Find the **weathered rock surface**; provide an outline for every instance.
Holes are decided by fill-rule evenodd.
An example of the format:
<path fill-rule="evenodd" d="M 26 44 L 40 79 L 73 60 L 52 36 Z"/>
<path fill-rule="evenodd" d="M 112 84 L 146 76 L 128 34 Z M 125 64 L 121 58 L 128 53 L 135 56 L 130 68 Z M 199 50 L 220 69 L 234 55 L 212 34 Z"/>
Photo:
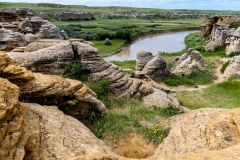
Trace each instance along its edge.
<path fill-rule="evenodd" d="M 35 152 L 36 155 L 36 149 L 37 147 L 39 149 L 37 154 L 41 155 L 43 160 L 50 160 L 63 159 L 61 160 L 78 159 L 83 160 L 83 157 L 89 154 L 95 155 L 102 154 L 110 154 L 114 157 L 118 157 L 105 145 L 105 143 L 95 137 L 95 135 L 86 127 L 80 122 L 72 117 L 66 115 L 62 112 L 58 110 L 57 106 L 41 106 L 37 104 L 29 103 L 24 103 L 24 110 L 25 114 L 29 127 L 29 131 L 31 135 L 29 139 L 29 143 L 34 146 L 36 146 L 36 148 L 30 148 L 33 150 L 28 150 L 30 154 L 27 154 L 26 159 L 30 160 L 34 159 L 35 155 L 30 152 Z"/>
<path fill-rule="evenodd" d="M 45 38 L 46 39 L 57 39 L 64 40 L 69 39 L 67 35 L 64 31 L 60 31 L 59 28 L 52 24 L 45 24 L 47 25 L 42 25 L 40 29 L 39 28 L 40 32 L 39 37 L 43 39 Z"/>
<path fill-rule="evenodd" d="M 170 69 L 169 69 L 167 64 L 164 58 L 158 55 L 156 56 L 147 63 L 142 70 L 142 73 L 146 74 L 147 76 L 156 81 L 162 80 L 165 77 L 169 76 L 171 72 L 170 73 Z"/>
<path fill-rule="evenodd" d="M 59 106 L 59 108 L 63 110 L 68 105 L 67 100 L 77 100 L 78 103 L 74 106 L 68 109 L 66 113 L 71 115 L 79 119 L 80 119 L 94 112 L 97 116 L 102 116 L 107 114 L 107 110 L 105 106 L 96 98 L 96 94 L 93 92 L 81 82 L 76 80 L 66 79 L 59 76 L 45 75 L 38 73 L 33 73 L 20 66 L 16 66 L 8 56 L 4 52 L 0 52 L 0 76 L 8 79 L 19 86 L 21 93 L 21 98 L 24 100 L 29 100 L 36 103 L 42 104 L 55 105 Z"/>
<path fill-rule="evenodd" d="M 110 155 L 114 159 L 118 158 L 105 144 L 91 133 L 89 129 L 80 122 L 72 117 L 66 115 L 55 106 L 43 106 L 32 103 L 21 103 L 17 100 L 20 94 L 18 87 L 7 80 L 6 79 L 0 78 L 0 130 L 1 131 L 0 138 L 0 160 L 7 160 L 53 160 L 60 159 L 64 160 L 75 159 L 84 159 L 90 155 L 95 155 L 95 157 L 102 155 Z"/>
<path fill-rule="evenodd" d="M 203 69 L 204 65 L 203 66 L 204 60 L 204 59 L 202 55 L 201 55 L 199 51 L 196 51 L 190 48 L 191 49 L 188 49 L 187 53 L 184 54 L 180 57 L 176 57 L 173 61 L 173 67 L 171 71 L 171 72 L 176 74 L 180 74 L 184 73 L 185 74 L 189 74 L 193 71 L 197 71 Z"/>
<path fill-rule="evenodd" d="M 86 64 L 86 69 L 90 71 L 90 75 L 93 81 L 99 81 L 105 79 L 109 79 L 109 90 L 111 93 L 120 97 L 141 99 L 146 96 L 148 96 L 143 99 L 147 104 L 151 105 L 161 106 L 163 107 L 169 105 L 167 104 L 172 104 L 177 107 L 180 106 L 175 96 L 177 103 L 173 103 L 173 98 L 163 90 L 157 89 L 159 94 L 154 94 L 155 91 L 153 86 L 141 80 L 137 79 L 130 78 L 124 74 L 123 70 L 117 66 L 106 61 L 100 56 L 96 48 L 89 44 L 81 42 L 76 41 L 72 42 L 74 53 L 78 53 L 78 59 L 81 63 Z M 152 101 L 156 95 L 159 101 Z M 151 101 L 153 103 L 147 103 L 147 102 Z M 171 93 L 174 94 L 176 93 Z"/>
<path fill-rule="evenodd" d="M 203 48 L 207 51 L 214 51 L 214 49 L 218 46 L 222 46 L 226 45 L 226 39 L 235 32 L 235 29 L 230 27 L 233 27 L 234 24 L 238 23 L 239 19 L 235 17 L 227 16 L 219 16 L 221 17 L 206 18 L 204 23 L 200 28 L 202 37 L 206 37 L 210 35 L 210 42 Z"/>
<path fill-rule="evenodd" d="M 239 146 L 240 148 L 240 133 L 239 129 L 240 123 L 240 116 L 239 118 L 240 109 L 234 109 L 230 110 L 226 109 L 219 109 L 208 108 L 204 109 L 195 110 L 189 113 L 176 116 L 170 118 L 170 123 L 171 129 L 169 134 L 160 145 L 153 156 L 149 158 L 149 160 L 174 159 L 178 160 L 181 159 L 187 160 L 194 159 L 202 160 L 203 159 L 215 160 L 216 159 L 240 159 Z"/>
<path fill-rule="evenodd" d="M 152 94 L 154 91 L 152 86 L 148 84 L 143 81 L 137 79 L 133 79 L 125 75 L 123 70 L 117 66 L 110 63 L 104 60 L 99 54 L 97 50 L 93 45 L 94 44 L 81 40 L 75 40 L 74 39 L 67 41 L 53 41 L 48 43 L 44 40 L 35 42 L 26 47 L 26 50 L 34 52 L 23 53 L 19 54 L 15 52 L 9 53 L 8 54 L 14 61 L 14 62 L 31 70 L 43 73 L 47 73 L 56 74 L 62 73 L 64 67 L 67 61 L 69 62 L 73 60 L 73 55 L 78 60 L 80 64 L 86 64 L 86 69 L 90 74 L 92 81 L 99 81 L 105 79 L 109 79 L 109 90 L 112 94 L 120 97 L 129 98 L 141 99 L 147 95 L 151 100 L 151 96 L 157 96 Z M 168 95 L 165 91 L 158 89 L 162 96 L 159 96 L 159 101 L 155 101 L 150 105 L 162 106 L 166 106 L 173 103 L 173 98 L 168 96 Z M 178 107 L 179 103 L 174 103 L 174 106 Z M 176 101 L 178 102 L 177 98 L 174 102 Z M 51 71 L 48 69 L 51 68 Z"/>
<path fill-rule="evenodd" d="M 54 40 L 56 41 L 45 41 L 38 46 L 35 46 L 40 42 L 34 42 L 34 43 L 27 46 L 25 50 L 35 50 L 37 51 L 20 53 L 16 52 L 11 52 L 7 53 L 10 58 L 18 65 L 23 66 L 32 71 L 36 72 L 40 72 L 46 74 L 54 74 L 54 75 L 58 74 L 58 75 L 63 73 L 64 68 L 66 64 L 67 63 L 73 60 L 74 56 L 73 50 L 71 45 L 69 41 L 62 41 L 60 44 L 58 40 Z M 41 48 L 43 47 L 41 46 L 48 47 L 42 49 L 36 50 L 36 47 Z M 52 46 L 50 45 L 55 44 L 57 45 Z"/>
<path fill-rule="evenodd" d="M 29 136 L 27 124 L 25 117 L 24 118 L 23 108 L 19 101 L 18 102 L 19 91 L 18 87 L 7 80 L 2 78 L 0 78 L 0 158 L 2 160 L 22 160 L 25 155 L 25 146 L 28 140 Z M 0 77 L 1 77 L 1 71 L 0 73 Z M 0 67 L 2 68 L 2 64 Z"/>
<path fill-rule="evenodd" d="M 235 31 L 231 32 L 226 40 L 226 45 L 227 43 L 226 50 L 226 55 L 230 55 L 228 54 L 233 53 L 240 52 L 240 27 Z"/>
<path fill-rule="evenodd" d="M 10 51 L 15 48 L 18 47 L 22 47 L 27 45 L 27 43 L 23 34 L 16 32 L 14 32 L 10 30 L 0 29 L 0 51 Z"/>
<path fill-rule="evenodd" d="M 224 74 L 224 77 L 228 78 L 234 75 L 240 75 L 240 56 L 236 56 L 232 58 L 231 59 L 228 66 L 226 68 L 223 74 Z"/>
<path fill-rule="evenodd" d="M 138 71 L 141 71 L 148 62 L 154 57 L 151 52 L 143 51 L 144 50 L 140 50 L 137 52 L 136 59 L 136 69 L 134 70 Z"/>

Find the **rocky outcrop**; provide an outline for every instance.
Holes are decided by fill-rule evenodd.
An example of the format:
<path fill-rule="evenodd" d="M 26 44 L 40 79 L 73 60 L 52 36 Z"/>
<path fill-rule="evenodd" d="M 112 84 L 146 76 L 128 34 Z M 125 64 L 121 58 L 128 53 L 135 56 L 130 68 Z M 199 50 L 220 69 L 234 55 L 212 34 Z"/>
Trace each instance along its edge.
<path fill-rule="evenodd" d="M 166 62 L 162 57 L 157 55 L 157 56 L 154 57 L 151 52 L 141 50 L 139 51 L 138 52 L 136 58 L 136 70 L 131 77 L 143 79 L 147 78 L 148 80 L 148 77 L 156 81 L 158 81 L 170 75 L 170 71 Z M 144 78 L 141 78 L 142 77 Z"/>
<path fill-rule="evenodd" d="M 18 47 L 22 47 L 27 45 L 27 43 L 23 34 L 16 32 L 14 32 L 10 30 L 0 29 L 0 51 L 10 51 L 15 48 Z"/>
<path fill-rule="evenodd" d="M 24 158 L 26 151 L 25 146 L 28 140 L 29 136 L 27 122 L 24 116 L 23 109 L 23 108 L 19 101 L 18 102 L 19 91 L 18 87 L 7 80 L 2 78 L 0 78 L 0 127 L 1 132 L 0 137 L 0 159 L 3 160 L 19 160 Z M 0 66 L 2 70 L 2 63 L 4 62 L 0 61 L 1 65 Z M 1 77 L 1 71 L 0 73 L 0 77 Z"/>
<path fill-rule="evenodd" d="M 105 106 L 97 99 L 96 94 L 89 89 L 82 82 L 74 80 L 62 78 L 61 76 L 44 75 L 40 73 L 33 73 L 20 66 L 16 66 L 8 56 L 5 52 L 0 52 L 0 76 L 4 78 L 4 77 L 8 79 L 15 84 L 19 86 L 21 93 L 21 99 L 29 101 L 36 103 L 47 105 L 57 105 L 60 109 L 64 110 L 64 108 L 68 106 L 68 100 L 75 100 L 76 104 L 73 106 L 68 108 L 65 112 L 79 119 L 85 118 L 84 117 L 93 113 L 98 116 L 102 116 L 107 114 L 107 110 Z"/>
<path fill-rule="evenodd" d="M 205 159 L 213 160 L 216 159 L 240 159 L 239 149 L 240 145 L 240 130 L 239 132 L 240 121 L 239 117 L 240 109 L 234 109 L 230 110 L 226 109 L 214 109 L 207 108 L 203 109 L 195 110 L 187 114 L 184 114 L 170 118 L 170 123 L 171 129 L 169 134 L 160 145 L 157 149 L 154 155 L 147 160 L 164 159 L 168 160 L 177 159 L 175 160 L 184 159 L 198 159 L 196 160 Z"/>
<path fill-rule="evenodd" d="M 176 57 L 173 61 L 173 66 L 171 70 L 172 73 L 179 74 L 189 74 L 194 71 L 198 71 L 202 69 L 203 69 L 204 65 L 203 66 L 204 60 L 204 59 L 202 55 L 201 55 L 199 51 L 196 51 L 190 48 L 191 49 L 188 49 L 187 53 L 184 54 L 180 57 Z"/>
<path fill-rule="evenodd" d="M 230 55 L 228 54 L 233 53 L 240 52 L 240 27 L 235 31 L 231 32 L 226 40 L 226 45 L 227 43 L 226 50 L 226 55 Z"/>
<path fill-rule="evenodd" d="M 23 20 L 21 19 L 28 17 L 32 17 L 33 15 L 27 12 L 29 11 L 22 9 L 18 9 L 14 12 L 10 12 L 0 11 L 0 22 L 8 22 L 6 23 L 19 22 Z"/>
<path fill-rule="evenodd" d="M 134 70 L 138 71 L 141 71 L 148 62 L 154 57 L 151 52 L 143 51 L 144 50 L 140 50 L 137 52 L 136 59 L 136 69 Z"/>
<path fill-rule="evenodd" d="M 61 21 L 62 20 L 78 20 L 82 19 L 86 20 L 90 20 L 94 18 L 93 14 L 86 12 L 57 12 L 53 15 L 55 15 L 56 19 Z"/>
<path fill-rule="evenodd" d="M 169 76 L 171 72 L 170 73 L 170 69 L 169 69 L 167 64 L 164 58 L 158 55 L 156 56 L 147 63 L 142 70 L 142 73 L 146 74 L 147 76 L 156 81 L 162 80 L 165 77 Z"/>
<path fill-rule="evenodd" d="M 88 156 L 86 155 L 110 154 L 114 157 L 118 157 L 105 145 L 105 143 L 95 137 L 95 135 L 86 127 L 80 122 L 72 117 L 66 115 L 62 112 L 55 106 L 41 106 L 37 104 L 29 103 L 24 104 L 24 111 L 29 127 L 30 136 L 29 143 L 33 146 L 28 148 L 28 153 L 25 157 L 25 159 L 30 160 L 34 159 L 34 158 L 38 152 L 38 156 L 42 156 L 42 160 L 53 160 L 60 159 L 64 160 L 75 159 L 84 159 L 83 157 Z"/>
<path fill-rule="evenodd" d="M 111 155 L 112 158 L 118 158 L 105 144 L 91 133 L 89 129 L 80 122 L 72 117 L 66 115 L 55 106 L 43 106 L 32 103 L 21 103 L 17 100 L 20 94 L 18 86 L 14 85 L 6 79 L 0 78 L 0 105 L 1 109 L 0 114 L 0 128 L 1 132 L 0 137 L 0 160 L 7 160 L 53 160 L 60 159 L 64 160 L 75 159 L 84 159 L 90 155 L 95 155 L 96 158 L 99 155 Z M 1 70 L 4 65 L 1 64 Z M 3 75 L 1 71 L 1 76 Z"/>
<path fill-rule="evenodd" d="M 234 57 L 230 60 L 229 64 L 226 68 L 223 74 L 224 74 L 224 77 L 228 78 L 235 75 L 240 75 L 240 56 L 236 56 Z"/>
<path fill-rule="evenodd" d="M 59 28 L 54 25 L 48 21 L 44 20 L 40 17 L 36 17 L 28 16 L 28 14 L 25 15 L 26 10 L 18 10 L 16 11 L 18 15 L 18 16 L 22 15 L 22 17 L 26 17 L 21 19 L 21 21 L 11 22 L 13 23 L 7 23 L 3 17 L 2 20 L 4 22 L 0 22 L 0 50 L 3 51 L 10 51 L 18 47 L 22 47 L 35 41 L 40 38 L 45 39 L 59 39 L 64 40 L 69 39 L 65 31 L 60 31 Z"/>
<path fill-rule="evenodd" d="M 203 48 L 207 51 L 214 51 L 214 49 L 218 46 L 222 46 L 226 45 L 226 39 L 235 32 L 235 29 L 233 28 L 234 24 L 238 23 L 239 19 L 235 17 L 227 16 L 219 16 L 221 17 L 206 18 L 204 23 L 200 28 L 202 37 L 204 37 L 204 38 L 210 35 L 210 42 Z"/>
<path fill-rule="evenodd" d="M 38 47 L 40 48 L 42 47 L 40 46 L 48 47 L 46 48 L 41 49 L 31 52 L 20 53 L 16 52 L 9 52 L 8 54 L 11 59 L 13 59 L 14 63 L 19 64 L 17 65 L 23 66 L 32 71 L 36 72 L 40 72 L 46 74 L 51 74 L 58 75 L 63 73 L 64 68 L 66 64 L 67 63 L 72 61 L 74 57 L 74 53 L 73 52 L 72 47 L 69 41 L 63 41 L 59 43 L 61 41 L 55 40 L 44 40 L 44 41 L 43 45 L 39 45 Z M 34 50 L 34 46 L 39 43 L 39 41 L 32 44 L 31 44 L 25 49 L 28 50 Z M 57 44 L 53 46 L 50 45 L 53 44 Z M 46 46 L 49 45 L 51 47 Z M 49 43 L 44 43 L 47 42 Z"/>
<path fill-rule="evenodd" d="M 171 94 L 164 92 L 165 91 L 155 87 L 151 84 L 149 84 L 141 80 L 131 78 L 125 75 L 123 70 L 117 66 L 106 61 L 100 56 L 97 50 L 92 43 L 81 40 L 73 39 L 68 41 L 53 40 L 52 42 L 47 43 L 47 41 L 43 40 L 35 42 L 26 47 L 26 50 L 34 52 L 28 52 L 19 54 L 13 51 L 7 54 L 12 58 L 14 62 L 31 70 L 37 71 L 38 72 L 56 74 L 62 73 L 64 67 L 67 61 L 69 62 L 73 60 L 74 58 L 77 59 L 79 64 L 85 64 L 85 68 L 89 74 L 92 81 L 99 81 L 104 79 L 108 79 L 109 83 L 109 90 L 111 94 L 121 97 L 129 98 L 141 99 L 146 96 L 148 97 L 144 99 L 149 106 L 153 105 L 165 107 L 169 104 L 173 104 L 174 106 L 179 107 L 178 100 L 176 96 L 169 96 L 172 94 L 175 95 L 172 91 Z M 154 101 L 154 88 L 160 92 L 159 101 Z"/>

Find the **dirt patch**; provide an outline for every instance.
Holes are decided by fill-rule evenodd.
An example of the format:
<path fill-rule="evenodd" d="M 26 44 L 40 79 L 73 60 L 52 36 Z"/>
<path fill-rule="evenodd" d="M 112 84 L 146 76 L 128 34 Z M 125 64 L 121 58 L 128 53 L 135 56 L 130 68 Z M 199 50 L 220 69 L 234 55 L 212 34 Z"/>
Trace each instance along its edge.
<path fill-rule="evenodd" d="M 149 157 L 153 155 L 157 147 L 153 142 L 150 142 L 144 138 L 140 135 L 135 133 L 130 133 L 130 134 L 124 137 L 119 139 L 114 142 L 105 139 L 104 141 L 108 144 L 108 145 L 116 154 L 129 158 L 137 158 L 135 159 L 145 158 Z"/>

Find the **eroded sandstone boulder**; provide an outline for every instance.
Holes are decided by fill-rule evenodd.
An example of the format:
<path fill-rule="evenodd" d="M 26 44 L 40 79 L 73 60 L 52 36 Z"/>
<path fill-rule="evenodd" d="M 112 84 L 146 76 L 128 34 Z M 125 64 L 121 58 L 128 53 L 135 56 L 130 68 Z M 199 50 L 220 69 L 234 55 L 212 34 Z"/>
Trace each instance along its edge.
<path fill-rule="evenodd" d="M 235 75 L 240 75 L 240 56 L 236 56 L 232 58 L 231 59 L 228 66 L 226 68 L 223 74 L 224 74 L 224 77 L 228 78 Z"/>
<path fill-rule="evenodd" d="M 142 70 L 142 73 L 146 74 L 147 76 L 156 81 L 162 80 L 165 77 L 169 76 L 170 74 L 171 73 L 166 61 L 165 60 L 164 58 L 158 55 L 156 56 L 147 63 Z"/>
<path fill-rule="evenodd" d="M 68 104 L 68 100 L 76 100 L 76 105 L 67 109 L 66 113 L 71 115 L 79 119 L 84 118 L 84 117 L 93 113 L 98 116 L 102 116 L 107 114 L 107 110 L 104 104 L 100 102 L 97 98 L 95 93 L 93 92 L 86 86 L 81 82 L 76 80 L 66 79 L 59 76 L 48 75 L 44 75 L 40 73 L 33 73 L 20 66 L 16 66 L 8 56 L 4 52 L 0 52 L 0 76 L 8 79 L 19 86 L 21 93 L 21 99 L 41 104 L 56 105 L 63 110 Z"/>
<path fill-rule="evenodd" d="M 198 71 L 204 68 L 203 62 L 204 64 L 204 59 L 202 55 L 201 55 L 199 51 L 196 51 L 190 48 L 191 49 L 188 49 L 187 53 L 184 54 L 180 57 L 176 57 L 173 61 L 173 66 L 171 70 L 172 73 L 179 74 L 189 74 L 194 71 Z"/>
<path fill-rule="evenodd" d="M 148 62 L 154 57 L 151 52 L 148 52 L 143 50 L 139 50 L 137 53 L 136 58 L 136 69 L 134 70 L 139 71 L 141 71 Z"/>
<path fill-rule="evenodd" d="M 16 32 L 14 32 L 11 30 L 0 29 L 0 51 L 11 51 L 13 49 L 17 47 L 22 47 L 27 45 L 27 43 L 23 34 Z"/>
<path fill-rule="evenodd" d="M 15 85 L 11 83 L 7 80 L 2 78 L 0 78 L 0 159 L 3 160 L 20 160 L 24 158 L 26 152 L 25 150 L 25 146 L 28 140 L 29 136 L 28 128 L 26 119 L 25 119 L 22 106 L 18 100 L 19 92 L 19 88 Z"/>
<path fill-rule="evenodd" d="M 230 34 L 229 35 L 227 39 L 226 40 L 226 45 L 227 43 L 226 50 L 226 55 L 228 55 L 232 53 L 240 52 L 240 27 L 235 31 L 234 31 Z"/>
<path fill-rule="evenodd" d="M 59 28 L 52 24 L 45 24 L 44 26 L 43 24 L 39 30 L 40 31 L 39 36 L 39 37 L 43 39 L 57 39 L 64 40 L 69 39 L 67 35 L 64 31 L 60 31 Z"/>
<path fill-rule="evenodd" d="M 204 109 L 195 110 L 189 113 L 176 116 L 170 118 L 170 123 L 171 129 L 169 134 L 167 138 L 160 144 L 155 153 L 152 157 L 148 158 L 148 160 L 162 159 L 169 160 L 175 159 L 177 160 L 182 159 L 186 160 L 195 159 L 199 160 L 204 159 L 214 160 L 219 158 L 220 159 L 240 159 L 239 149 L 240 145 L 240 133 L 239 129 L 240 121 L 239 117 L 240 109 L 234 109 L 230 110 L 226 109 L 219 109 L 208 108 Z"/>

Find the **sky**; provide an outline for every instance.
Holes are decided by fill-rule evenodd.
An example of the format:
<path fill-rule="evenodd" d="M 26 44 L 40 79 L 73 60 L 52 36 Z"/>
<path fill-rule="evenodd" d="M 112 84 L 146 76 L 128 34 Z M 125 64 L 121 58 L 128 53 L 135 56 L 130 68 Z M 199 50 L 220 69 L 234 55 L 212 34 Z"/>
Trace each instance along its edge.
<path fill-rule="evenodd" d="M 40 3 L 51 3 L 62 4 L 77 5 L 98 6 L 128 6 L 132 7 L 149 8 L 173 9 L 198 9 L 205 10 L 203 9 L 210 10 L 232 10 L 239 11 L 240 9 L 240 0 L 0 0 L 0 2 L 19 2 Z"/>

